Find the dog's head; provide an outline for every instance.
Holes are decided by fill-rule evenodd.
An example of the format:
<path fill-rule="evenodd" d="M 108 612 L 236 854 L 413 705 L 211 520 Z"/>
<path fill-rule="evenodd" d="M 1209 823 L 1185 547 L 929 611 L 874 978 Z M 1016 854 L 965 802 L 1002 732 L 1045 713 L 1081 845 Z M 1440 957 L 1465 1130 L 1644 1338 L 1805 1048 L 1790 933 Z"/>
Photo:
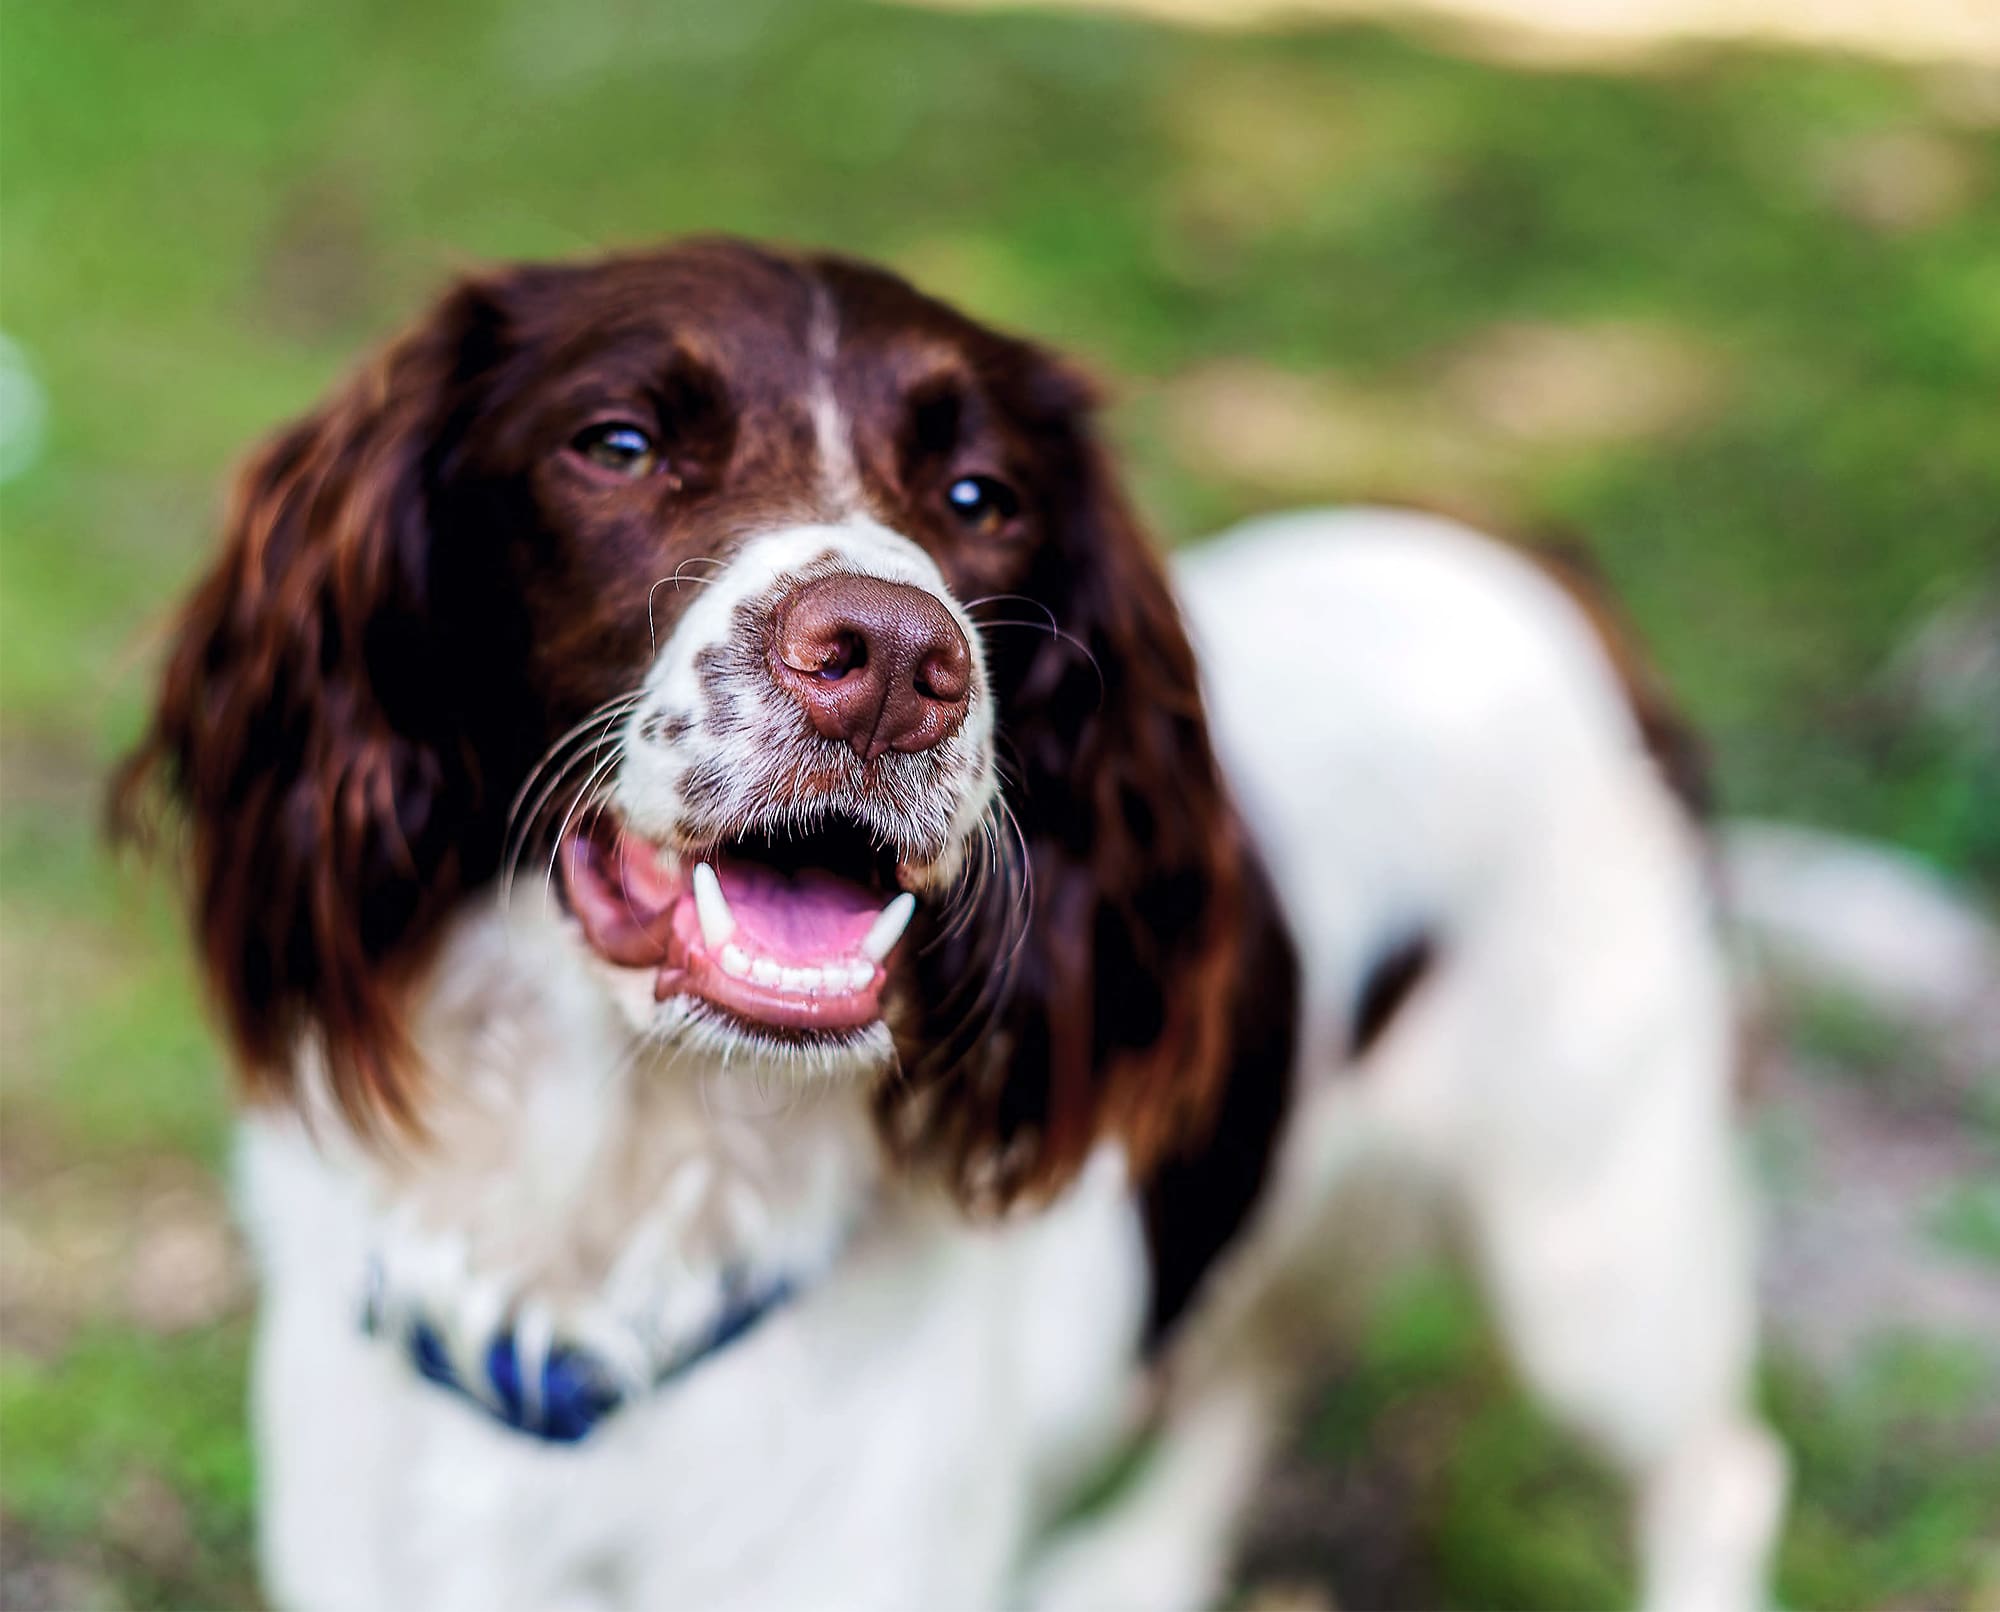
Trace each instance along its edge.
<path fill-rule="evenodd" d="M 1207 743 L 1193 660 L 1166 585 L 1091 435 L 1089 388 L 1045 351 L 982 327 L 870 266 L 705 241 L 581 266 L 527 267 L 463 283 L 319 410 L 266 445 L 241 476 L 223 554 L 184 608 L 153 725 L 125 780 L 128 793 L 157 770 L 191 822 L 196 926 L 204 961 L 253 1091 L 287 1092 L 301 1038 L 312 1038 L 342 1107 L 362 1126 L 420 1122 L 422 1081 L 399 1027 L 399 1004 L 447 916 L 481 890 L 550 886 L 638 1033 L 703 1038 L 740 1061 L 878 1079 L 885 1134 L 899 1147 L 944 1158 L 962 1184 L 999 1197 L 1061 1180 L 1108 1129 L 1145 1155 L 1168 1143 L 1213 1097 L 1237 964 L 1242 848 Z"/>

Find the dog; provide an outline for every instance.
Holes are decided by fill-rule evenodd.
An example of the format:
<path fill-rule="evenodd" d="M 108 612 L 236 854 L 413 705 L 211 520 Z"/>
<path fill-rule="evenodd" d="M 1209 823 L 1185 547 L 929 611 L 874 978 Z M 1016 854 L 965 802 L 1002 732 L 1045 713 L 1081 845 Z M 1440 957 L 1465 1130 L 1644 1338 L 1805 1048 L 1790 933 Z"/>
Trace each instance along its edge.
<path fill-rule="evenodd" d="M 1169 581 L 1117 484 L 1079 371 L 862 263 L 718 239 L 572 265 L 524 266 L 469 279 L 242 472 L 220 555 L 180 611 L 153 718 L 119 785 L 128 818 L 162 795 L 184 821 L 194 939 L 244 1087 L 237 1193 L 263 1288 L 253 1374 L 262 1569 L 273 1601 L 294 1608 L 1167 1608 L 1203 1606 L 1224 1587 L 1243 1510 L 1370 1221 L 1340 1207 L 1365 1166 L 1454 1218 L 1527 1384 L 1632 1478 L 1645 1600 L 1677 1608 L 1757 1604 L 1783 1492 L 1783 1458 L 1750 1409 L 1751 1243 L 1731 1129 L 1731 1016 L 1698 823 L 1676 794 L 1641 683 L 1574 592 L 1504 544 L 1440 517 L 1370 508 L 1271 517 L 1194 551 Z M 1081 1520 L 1077 1489 L 1141 1437 L 1131 1477 Z"/>

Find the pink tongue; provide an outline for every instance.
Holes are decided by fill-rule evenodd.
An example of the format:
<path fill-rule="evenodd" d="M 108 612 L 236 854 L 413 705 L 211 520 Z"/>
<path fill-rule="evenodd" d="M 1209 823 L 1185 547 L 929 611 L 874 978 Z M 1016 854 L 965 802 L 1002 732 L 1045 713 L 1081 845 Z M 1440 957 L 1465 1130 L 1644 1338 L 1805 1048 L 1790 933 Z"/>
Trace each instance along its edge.
<path fill-rule="evenodd" d="M 830 874 L 808 870 L 791 877 L 757 863 L 724 859 L 715 863 L 718 879 L 738 926 L 738 940 L 749 952 L 783 962 L 810 963 L 854 955 L 882 904 L 860 886 Z"/>

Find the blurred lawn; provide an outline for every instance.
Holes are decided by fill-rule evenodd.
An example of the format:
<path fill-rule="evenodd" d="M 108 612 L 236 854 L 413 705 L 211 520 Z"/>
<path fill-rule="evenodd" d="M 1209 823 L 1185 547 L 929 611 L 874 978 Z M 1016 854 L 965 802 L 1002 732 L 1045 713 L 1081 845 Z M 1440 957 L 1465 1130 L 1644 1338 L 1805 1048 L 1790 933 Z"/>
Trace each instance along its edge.
<path fill-rule="evenodd" d="M 2000 751 L 1988 724 L 1926 709 L 1898 652 L 1935 609 L 2000 591 L 2000 99 L 1965 76 L 1739 53 L 1678 57 L 1638 76 L 1506 71 L 1367 29 L 1231 38 L 1086 17 L 734 4 L 90 4 L 15 0 L 0 57 L 0 317 L 49 394 L 46 450 L 0 505 L 0 873 L 6 1307 L 0 1314 L 0 1501 L 11 1545 L 0 1597 L 232 1605 L 244 1595 L 248 1476 L 238 1416 L 243 1300 L 227 1281 L 206 1305 L 138 1302 L 160 1175 L 223 1157 L 222 1090 L 163 898 L 102 864 L 93 842 L 96 780 L 138 720 L 155 624 L 210 542 L 223 467 L 414 309 L 448 271 L 498 257 L 580 253 L 696 228 L 773 235 L 883 257 L 950 297 L 1085 355 L 1131 400 L 1113 414 L 1146 506 L 1171 541 L 1272 504 L 1386 492 L 1444 500 L 1585 536 L 1719 753 L 1727 803 L 1886 834 L 1991 887 L 2000 884 Z M 1316 1447 L 1334 1473 L 1362 1447 L 1434 1451 L 1402 1484 L 1408 1591 L 1468 1604 L 1601 1604 L 1625 1573 L 1601 1478 L 1513 1399 L 1464 1306 L 1447 1287 L 1391 1310 L 1329 1401 Z M 1832 1384 L 1781 1366 L 1771 1388 L 1803 1466 L 1783 1593 L 1796 1604 L 1959 1604 L 1993 1594 L 1994 1401 L 1947 1345 L 1908 1342 Z M 1991 1194 L 1945 1212 L 1961 1242 L 1991 1247 Z"/>

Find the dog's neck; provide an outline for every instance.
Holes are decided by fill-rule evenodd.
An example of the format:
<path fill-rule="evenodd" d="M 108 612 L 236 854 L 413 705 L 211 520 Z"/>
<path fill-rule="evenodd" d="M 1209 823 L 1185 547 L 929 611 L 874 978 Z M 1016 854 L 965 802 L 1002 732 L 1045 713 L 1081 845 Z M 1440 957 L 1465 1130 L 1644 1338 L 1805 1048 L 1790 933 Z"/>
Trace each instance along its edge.
<path fill-rule="evenodd" d="M 720 1277 L 809 1281 L 835 1259 L 881 1188 L 881 1164 L 864 1081 L 721 1063 L 701 1050 L 646 1038 L 607 993 L 603 967 L 586 957 L 558 913 L 494 907 L 471 909 L 452 930 L 413 1003 L 412 1031 L 426 1070 L 426 1143 L 385 1153 L 333 1147 L 366 1205 L 379 1277 L 392 1299 L 448 1311 L 538 1308 L 569 1330 L 627 1327 L 668 1338 L 702 1324 Z"/>

